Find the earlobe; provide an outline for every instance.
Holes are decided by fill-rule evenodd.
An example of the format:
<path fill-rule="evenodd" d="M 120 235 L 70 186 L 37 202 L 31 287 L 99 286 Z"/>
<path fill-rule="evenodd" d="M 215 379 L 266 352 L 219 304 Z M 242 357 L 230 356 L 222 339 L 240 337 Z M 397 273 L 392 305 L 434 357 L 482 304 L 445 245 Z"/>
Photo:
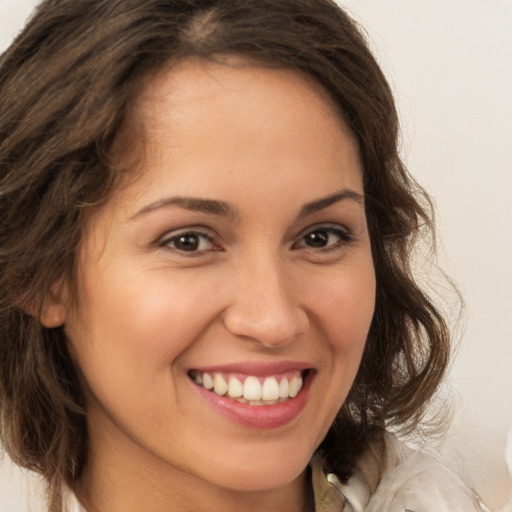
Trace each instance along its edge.
<path fill-rule="evenodd" d="M 39 320 L 44 327 L 49 328 L 53 328 L 62 326 L 65 322 L 66 317 L 66 313 L 64 305 L 58 301 L 55 301 L 53 297 L 48 297 L 44 302 L 39 316 Z"/>
<path fill-rule="evenodd" d="M 34 303 L 25 309 L 28 314 L 39 320 L 42 325 L 47 328 L 53 328 L 62 326 L 65 323 L 67 314 L 66 302 L 64 299 L 65 294 L 64 294 L 61 286 L 54 285 L 49 292 L 45 295 L 37 307 Z"/>

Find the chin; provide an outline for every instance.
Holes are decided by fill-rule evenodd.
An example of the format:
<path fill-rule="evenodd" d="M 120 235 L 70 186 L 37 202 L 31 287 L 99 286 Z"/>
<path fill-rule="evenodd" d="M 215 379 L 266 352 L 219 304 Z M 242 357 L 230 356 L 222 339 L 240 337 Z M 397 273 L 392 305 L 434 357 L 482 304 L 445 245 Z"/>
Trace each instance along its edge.
<path fill-rule="evenodd" d="M 302 475 L 307 467 L 311 458 L 311 454 L 301 454 L 296 452 L 292 457 L 289 452 L 279 457 L 267 457 L 261 456 L 261 451 L 256 450 L 257 452 L 253 458 L 244 458 L 240 460 L 225 460 L 223 464 L 216 466 L 214 475 L 209 475 L 210 480 L 218 486 L 231 489 L 238 492 L 247 492 L 268 491 L 285 487 L 289 485 Z"/>

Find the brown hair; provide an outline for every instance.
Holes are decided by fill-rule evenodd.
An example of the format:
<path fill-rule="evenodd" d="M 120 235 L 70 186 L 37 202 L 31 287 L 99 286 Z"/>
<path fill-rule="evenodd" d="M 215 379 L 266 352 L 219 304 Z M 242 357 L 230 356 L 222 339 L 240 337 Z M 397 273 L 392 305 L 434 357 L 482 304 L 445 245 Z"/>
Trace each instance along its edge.
<path fill-rule="evenodd" d="M 220 54 L 238 54 L 266 65 L 299 70 L 319 81 L 333 98 L 359 142 L 363 162 L 366 209 L 377 280 L 376 309 L 360 369 L 347 400 L 321 447 L 333 471 L 346 480 L 361 450 L 380 439 L 387 427 L 408 428 L 416 426 L 446 370 L 450 340 L 443 318 L 412 277 L 410 260 L 415 238 L 422 229 L 433 229 L 428 198 L 409 176 L 398 155 L 398 119 L 390 88 L 356 24 L 331 0 L 47 0 L 40 5 L 22 33 L 0 59 L 0 347 L 0 435 L 6 449 L 16 463 L 42 473 L 49 481 L 50 510 L 60 511 L 60 484 L 78 478 L 87 456 L 87 434 L 84 401 L 76 372 L 68 353 L 62 328 L 44 329 L 36 318 L 43 301 L 59 282 L 75 282 L 75 255 L 86 219 L 83 213 L 107 200 L 121 175 L 112 161 L 112 148 L 129 110 L 147 77 L 173 62 L 193 55 L 211 59 Z"/>

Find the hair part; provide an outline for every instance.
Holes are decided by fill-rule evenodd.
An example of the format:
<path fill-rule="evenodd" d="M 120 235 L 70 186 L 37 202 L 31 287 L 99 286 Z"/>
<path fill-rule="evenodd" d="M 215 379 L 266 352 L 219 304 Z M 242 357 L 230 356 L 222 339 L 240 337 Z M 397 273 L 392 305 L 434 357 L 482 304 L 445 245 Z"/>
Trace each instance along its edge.
<path fill-rule="evenodd" d="M 56 283 L 65 283 L 70 297 L 76 299 L 77 252 L 89 213 L 106 201 L 129 170 L 130 165 L 120 167 L 120 158 L 138 137 L 131 110 L 148 80 L 162 69 L 190 56 L 216 60 L 221 55 L 237 55 L 254 64 L 299 70 L 320 83 L 334 101 L 358 141 L 364 166 L 365 205 L 377 280 L 376 309 L 359 371 L 347 400 L 321 447 L 330 465 L 342 480 L 349 476 L 361 451 L 381 438 L 387 427 L 405 430 L 416 427 L 447 368 L 450 338 L 443 316 L 416 283 L 411 268 L 411 254 L 418 234 L 434 231 L 429 198 L 410 176 L 398 156 L 398 119 L 391 91 L 358 26 L 333 1 L 325 0 L 47 0 L 39 6 L 25 28 L 0 59 L 0 326 L 0 434 L 6 450 L 17 464 L 42 473 L 49 482 L 50 511 L 61 511 L 61 484 L 78 478 L 87 459 L 88 443 L 85 404 L 76 369 L 68 353 L 63 328 L 44 328 L 37 318 Z"/>

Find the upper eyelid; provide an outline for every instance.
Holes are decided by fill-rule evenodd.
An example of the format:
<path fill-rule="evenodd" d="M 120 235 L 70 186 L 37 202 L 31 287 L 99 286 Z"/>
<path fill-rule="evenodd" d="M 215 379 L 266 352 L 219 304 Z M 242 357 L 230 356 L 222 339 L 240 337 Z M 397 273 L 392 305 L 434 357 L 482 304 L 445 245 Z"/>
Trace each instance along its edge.
<path fill-rule="evenodd" d="M 169 231 L 164 235 L 156 240 L 155 245 L 156 248 L 163 249 L 174 252 L 178 255 L 182 255 L 184 257 L 189 257 L 205 255 L 212 252 L 217 252 L 220 246 L 216 241 L 216 237 L 204 231 L 204 229 L 191 228 L 186 228 L 182 229 L 178 229 Z M 198 236 L 208 243 L 211 247 L 190 251 L 183 251 L 176 247 L 171 246 L 180 236 L 187 234 L 194 234 Z"/>
<path fill-rule="evenodd" d="M 181 235 L 187 234 L 191 233 L 206 237 L 212 240 L 216 237 L 212 230 L 203 226 L 192 226 L 188 227 L 178 228 L 166 231 L 164 234 L 158 237 L 157 242 L 164 242 L 167 240 L 172 239 Z"/>
<path fill-rule="evenodd" d="M 297 247 L 303 249 L 309 249 L 315 251 L 324 251 L 332 249 L 336 246 L 341 246 L 355 242 L 356 238 L 352 230 L 344 225 L 337 223 L 318 223 L 303 230 L 293 239 L 292 248 Z M 339 232 L 343 233 L 343 237 L 340 239 L 339 243 L 317 248 L 299 245 L 309 233 L 323 230 L 331 232 Z"/>
<path fill-rule="evenodd" d="M 344 224 L 332 222 L 319 222 L 321 223 L 311 225 L 306 228 L 301 230 L 295 238 L 299 239 L 303 237 L 309 233 L 313 231 L 322 229 L 334 231 L 342 231 L 348 235 L 352 235 L 353 231 L 348 227 Z"/>

